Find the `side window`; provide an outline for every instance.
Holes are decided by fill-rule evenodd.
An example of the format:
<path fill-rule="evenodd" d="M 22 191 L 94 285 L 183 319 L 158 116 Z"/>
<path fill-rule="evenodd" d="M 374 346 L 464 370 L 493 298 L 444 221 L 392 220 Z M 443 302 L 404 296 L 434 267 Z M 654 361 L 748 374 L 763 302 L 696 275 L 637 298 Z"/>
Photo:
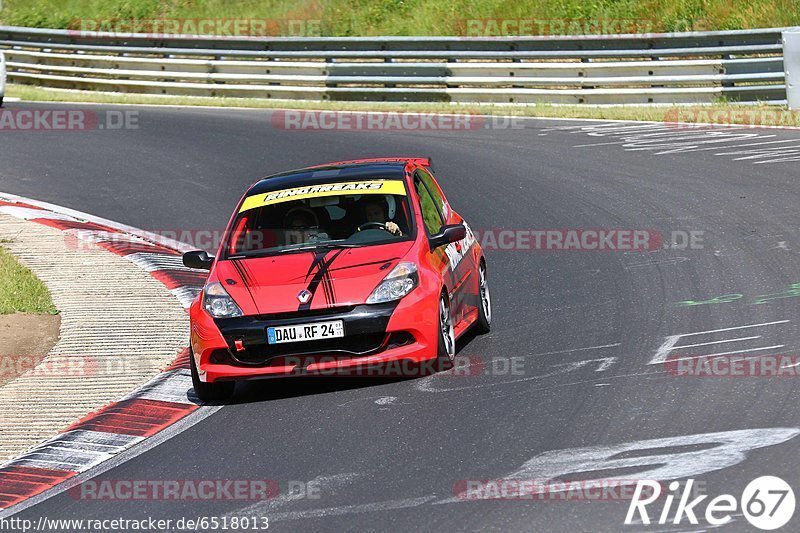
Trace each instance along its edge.
<path fill-rule="evenodd" d="M 448 216 L 446 203 L 441 193 L 439 188 L 430 174 L 423 169 L 418 169 L 417 174 L 427 188 L 436 203 L 440 212 L 446 217 Z"/>
<path fill-rule="evenodd" d="M 419 173 L 414 178 L 415 189 L 420 199 L 420 207 L 424 223 L 429 234 L 432 235 L 439 232 L 443 224 L 443 219 L 436 200 L 427 187 L 419 178 Z"/>

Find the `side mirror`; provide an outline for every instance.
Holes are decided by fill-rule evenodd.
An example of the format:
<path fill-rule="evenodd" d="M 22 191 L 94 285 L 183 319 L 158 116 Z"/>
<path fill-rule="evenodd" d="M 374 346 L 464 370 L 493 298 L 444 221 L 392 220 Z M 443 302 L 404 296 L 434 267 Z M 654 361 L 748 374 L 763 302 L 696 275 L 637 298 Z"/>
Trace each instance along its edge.
<path fill-rule="evenodd" d="M 191 251 L 183 254 L 182 258 L 184 266 L 195 269 L 210 270 L 214 261 L 214 257 L 209 255 L 206 251 Z"/>
<path fill-rule="evenodd" d="M 464 239 L 466 236 L 466 227 L 462 224 L 455 224 L 451 225 L 446 225 L 441 228 L 440 232 L 430 237 L 430 246 L 432 250 L 439 247 Z"/>

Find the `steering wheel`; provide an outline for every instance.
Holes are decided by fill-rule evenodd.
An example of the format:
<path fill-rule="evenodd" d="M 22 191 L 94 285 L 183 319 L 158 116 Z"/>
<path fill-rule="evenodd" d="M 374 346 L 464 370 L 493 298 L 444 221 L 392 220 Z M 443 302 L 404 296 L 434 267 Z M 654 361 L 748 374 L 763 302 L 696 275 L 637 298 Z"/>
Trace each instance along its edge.
<path fill-rule="evenodd" d="M 358 227 L 356 231 L 360 231 L 368 229 L 378 229 L 392 233 L 386 228 L 385 223 L 377 222 L 366 222 Z"/>

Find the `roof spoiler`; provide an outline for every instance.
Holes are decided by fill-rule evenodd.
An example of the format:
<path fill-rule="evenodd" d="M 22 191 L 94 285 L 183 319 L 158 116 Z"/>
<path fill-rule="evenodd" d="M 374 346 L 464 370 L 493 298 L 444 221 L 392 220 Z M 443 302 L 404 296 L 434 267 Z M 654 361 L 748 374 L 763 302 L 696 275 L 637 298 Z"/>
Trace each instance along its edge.
<path fill-rule="evenodd" d="M 432 157 L 386 157 L 384 158 L 373 158 L 350 160 L 339 161 L 307 167 L 308 168 L 315 168 L 336 165 L 341 165 L 363 163 L 397 162 L 402 162 L 407 161 L 428 168 L 433 171 Z"/>
<path fill-rule="evenodd" d="M 433 165 L 432 158 L 428 157 L 423 157 L 425 158 L 416 158 L 412 159 L 412 161 L 418 164 L 431 170 L 432 171 L 434 170 Z"/>

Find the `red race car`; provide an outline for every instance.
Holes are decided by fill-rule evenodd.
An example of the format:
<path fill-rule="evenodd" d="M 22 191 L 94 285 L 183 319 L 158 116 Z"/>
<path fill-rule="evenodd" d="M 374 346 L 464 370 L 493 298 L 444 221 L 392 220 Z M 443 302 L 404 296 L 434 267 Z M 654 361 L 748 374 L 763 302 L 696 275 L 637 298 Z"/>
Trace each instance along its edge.
<path fill-rule="evenodd" d="M 490 331 L 491 309 L 485 256 L 468 225 L 452 208 L 432 174 L 429 158 L 383 158 L 338 162 L 278 174 L 260 180 L 247 191 L 232 216 L 216 258 L 201 251 L 187 252 L 182 259 L 186 267 L 211 270 L 204 288 L 191 306 L 191 367 L 194 390 L 201 400 L 223 400 L 231 395 L 237 380 L 308 374 L 340 373 L 401 362 L 413 365 L 435 360 L 446 364 L 454 360 L 456 340 L 472 326 L 481 334 Z"/>

